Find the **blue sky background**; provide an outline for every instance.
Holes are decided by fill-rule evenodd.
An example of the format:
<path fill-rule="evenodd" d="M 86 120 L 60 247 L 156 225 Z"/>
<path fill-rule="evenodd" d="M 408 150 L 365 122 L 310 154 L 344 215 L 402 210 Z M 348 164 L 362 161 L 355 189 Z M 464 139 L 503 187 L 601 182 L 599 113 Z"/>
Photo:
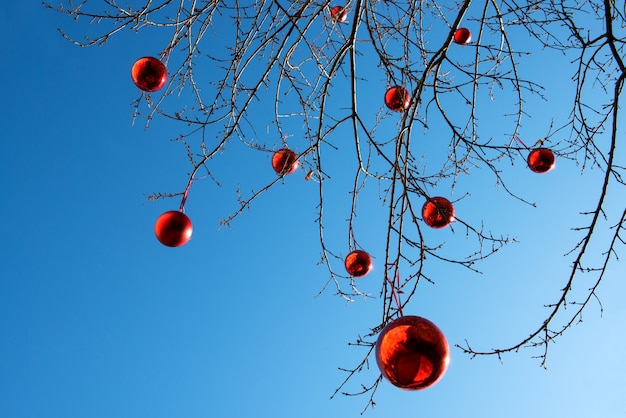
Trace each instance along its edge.
<path fill-rule="evenodd" d="M 145 195 L 160 191 L 181 191 L 189 168 L 184 148 L 170 141 L 177 128 L 155 121 L 148 130 L 139 122 L 132 126 L 132 102 L 140 95 L 130 80 L 130 67 L 137 57 L 159 53 L 149 38 L 127 34 L 103 47 L 80 49 L 59 37 L 56 27 L 82 28 L 32 2 L 4 2 L 0 7 L 0 31 L 4 40 L 0 68 L 4 84 L 0 103 L 2 204 L 0 283 L 0 417 L 335 417 L 358 416 L 368 400 L 363 397 L 329 397 L 344 378 L 338 367 L 352 368 L 361 360 L 361 350 L 346 345 L 379 321 L 381 313 L 378 299 L 348 303 L 328 292 L 316 297 L 329 276 L 319 260 L 315 183 L 303 181 L 302 170 L 271 190 L 229 228 L 218 229 L 218 219 L 235 210 L 237 183 L 246 191 L 273 179 L 269 156 L 234 144 L 215 167 L 222 188 L 207 179 L 194 183 L 185 209 L 195 225 L 191 243 L 179 249 L 164 248 L 154 238 L 153 225 L 158 214 L 178 207 L 179 199 L 147 203 Z M 577 235 L 568 228 L 584 223 L 578 213 L 595 205 L 597 171 L 581 172 L 571 161 L 558 160 L 556 170 L 543 176 L 530 174 L 521 160 L 510 168 L 510 185 L 524 189 L 524 197 L 539 204 L 537 210 L 516 202 L 495 188 L 493 179 L 481 171 L 454 196 L 471 189 L 472 197 L 456 205 L 458 216 L 475 221 L 485 218 L 493 229 L 507 232 L 521 240 L 482 265 L 483 275 L 442 266 L 435 285 L 422 285 L 407 314 L 423 315 L 439 325 L 452 345 L 468 339 L 475 348 L 507 345 L 527 336 L 542 318 L 543 304 L 555 301 L 569 271 L 565 257 Z M 550 347 L 547 372 L 528 350 L 505 356 L 503 365 L 495 358 L 469 358 L 454 347 L 448 373 L 433 389 L 408 393 L 383 382 L 376 395 L 376 408 L 367 412 L 368 417 L 526 417 L 531 416 L 626 417 L 625 285 L 623 263 L 613 263 L 598 293 L 604 308 L 603 318 L 593 303 L 581 323 Z M 362 207 L 359 243 L 375 255 L 382 254 L 384 225 L 375 224 L 378 208 L 372 204 L 371 212 Z M 462 229 L 437 231 L 453 250 L 467 245 Z M 364 290 L 379 294 L 382 265 L 360 282 Z M 370 383 L 379 375 L 374 362 L 349 388 Z M 337 228 L 337 244 L 347 242 L 343 214 L 329 224 Z M 334 208 L 340 213 L 349 203 L 339 187 Z M 527 130 L 528 143 L 546 133 L 546 123 L 537 130 Z"/>

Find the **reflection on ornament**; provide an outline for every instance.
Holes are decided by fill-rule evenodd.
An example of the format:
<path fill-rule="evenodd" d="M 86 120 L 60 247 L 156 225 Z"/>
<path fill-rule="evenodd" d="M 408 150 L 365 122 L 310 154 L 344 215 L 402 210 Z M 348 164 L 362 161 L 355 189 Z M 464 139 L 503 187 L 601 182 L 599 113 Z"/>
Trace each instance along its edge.
<path fill-rule="evenodd" d="M 407 90 L 403 87 L 399 86 L 394 86 L 387 90 L 385 94 L 384 100 L 385 104 L 390 110 L 398 112 L 402 111 L 406 109 L 410 106 L 410 95 Z"/>
<path fill-rule="evenodd" d="M 443 228 L 450 224 L 454 219 L 454 208 L 451 202 L 447 199 L 443 197 L 431 197 L 433 198 L 428 198 L 422 209 L 422 218 L 427 225 L 433 228 Z"/>
<path fill-rule="evenodd" d="M 346 270 L 351 276 L 356 277 L 362 277 L 369 273 L 373 266 L 371 256 L 366 252 L 362 250 L 354 250 L 347 255 L 345 259 L 344 263 Z"/>
<path fill-rule="evenodd" d="M 536 148 L 530 152 L 527 158 L 528 167 L 535 173 L 546 173 L 554 168 L 555 164 L 555 158 L 554 154 L 550 149 L 544 148 Z"/>
<path fill-rule="evenodd" d="M 471 33 L 467 28 L 460 28 L 455 31 L 454 36 L 454 42 L 460 45 L 466 45 L 470 43 L 472 38 Z"/>
<path fill-rule="evenodd" d="M 167 80 L 167 70 L 164 64 L 156 58 L 152 57 L 144 57 L 137 60 L 133 65 L 131 71 L 132 79 L 136 86 L 142 90 L 148 92 L 153 92 L 162 88 L 165 84 Z"/>
<path fill-rule="evenodd" d="M 272 167 L 278 174 L 283 175 L 291 174 L 298 168 L 299 164 L 296 154 L 291 150 L 287 148 L 282 148 L 274 153 L 272 160 Z"/>
<path fill-rule="evenodd" d="M 181 211 L 174 210 L 163 213 L 159 216 L 155 224 L 154 228 L 157 239 L 164 245 L 171 247 L 178 247 L 187 243 L 190 239 L 192 235 L 192 224 L 188 216 Z"/>
<path fill-rule="evenodd" d="M 435 324 L 424 318 L 417 316 L 401 316 L 388 324 L 381 332 L 377 340 L 375 355 L 378 366 L 383 376 L 391 383 L 400 388 L 408 390 L 421 390 L 432 386 L 439 381 L 446 371 L 448 366 L 450 357 L 449 346 L 444 334 Z"/>
<path fill-rule="evenodd" d="M 347 12 L 344 7 L 340 6 L 335 6 L 331 8 L 331 16 L 336 22 L 341 23 L 345 22 L 347 18 Z"/>

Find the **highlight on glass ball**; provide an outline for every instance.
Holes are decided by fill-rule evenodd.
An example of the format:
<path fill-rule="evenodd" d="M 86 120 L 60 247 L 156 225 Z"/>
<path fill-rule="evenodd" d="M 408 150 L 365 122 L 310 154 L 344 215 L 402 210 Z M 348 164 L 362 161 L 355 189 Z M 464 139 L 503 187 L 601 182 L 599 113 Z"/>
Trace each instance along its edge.
<path fill-rule="evenodd" d="M 450 352 L 447 340 L 442 331 L 433 322 L 418 316 L 401 316 L 388 324 L 381 332 L 376 343 L 375 355 L 377 364 L 384 378 L 397 387 L 408 390 L 420 390 L 428 388 L 437 383 L 444 375 L 448 367 L 450 359 Z"/>
<path fill-rule="evenodd" d="M 366 252 L 362 250 L 354 250 L 347 255 L 344 261 L 344 263 L 346 270 L 351 276 L 356 277 L 362 277 L 368 274 L 371 270 L 373 266 L 372 259 L 370 255 Z"/>
<path fill-rule="evenodd" d="M 339 23 L 342 23 L 346 21 L 347 17 L 347 12 L 343 6 L 335 6 L 331 8 L 331 16 L 333 20 Z"/>
<path fill-rule="evenodd" d="M 164 213 L 159 216 L 154 227 L 157 239 L 164 245 L 170 247 L 178 247 L 184 245 L 190 240 L 193 231 L 192 224 L 188 216 L 182 212 L 177 210 L 173 210 Z"/>
<path fill-rule="evenodd" d="M 452 204 L 447 198 L 437 196 L 437 197 L 428 198 L 422 209 L 422 218 L 427 225 L 433 228 L 443 228 L 449 225 L 454 219 L 454 208 Z"/>
<path fill-rule="evenodd" d="M 393 111 L 400 112 L 409 108 L 410 104 L 410 95 L 408 91 L 403 87 L 399 86 L 395 86 L 388 89 L 385 94 L 384 100 L 385 104 L 389 109 Z"/>
<path fill-rule="evenodd" d="M 528 166 L 533 172 L 542 174 L 550 171 L 554 168 L 555 164 L 555 158 L 554 154 L 550 149 L 544 148 L 536 148 L 531 151 L 528 156 L 527 159 Z"/>
<path fill-rule="evenodd" d="M 466 45 L 470 43 L 472 38 L 471 32 L 466 28 L 460 28 L 455 31 L 454 36 L 454 42 L 460 45 Z"/>
<path fill-rule="evenodd" d="M 272 166 L 275 171 L 280 175 L 286 175 L 291 174 L 298 168 L 299 164 L 297 160 L 297 155 L 291 150 L 287 148 L 282 148 L 274 153 L 272 160 Z"/>
<path fill-rule="evenodd" d="M 148 92 L 153 92 L 162 88 L 165 84 L 167 80 L 167 70 L 164 64 L 159 59 L 152 57 L 144 57 L 137 60 L 133 65 L 131 71 L 132 80 L 137 87 L 143 91 Z"/>

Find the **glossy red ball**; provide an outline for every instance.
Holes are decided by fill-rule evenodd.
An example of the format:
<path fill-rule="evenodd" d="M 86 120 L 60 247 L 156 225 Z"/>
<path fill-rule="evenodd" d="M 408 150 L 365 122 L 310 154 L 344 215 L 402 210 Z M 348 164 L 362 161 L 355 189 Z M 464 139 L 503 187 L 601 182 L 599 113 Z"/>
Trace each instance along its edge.
<path fill-rule="evenodd" d="M 345 22 L 347 18 L 347 12 L 343 6 L 335 6 L 331 8 L 331 16 L 336 22 L 341 23 Z"/>
<path fill-rule="evenodd" d="M 148 92 L 153 92 L 162 88 L 165 84 L 167 80 L 167 70 L 164 64 L 159 59 L 152 57 L 144 57 L 137 60 L 133 65 L 131 71 L 132 80 L 139 89 Z"/>
<path fill-rule="evenodd" d="M 554 154 L 550 149 L 544 148 L 537 148 L 530 152 L 527 158 L 528 167 L 535 173 L 546 173 L 554 168 L 555 164 L 555 158 Z"/>
<path fill-rule="evenodd" d="M 278 174 L 283 175 L 291 174 L 298 168 L 299 164 L 297 160 L 297 155 L 291 150 L 287 148 L 282 148 L 274 153 L 272 160 L 272 167 Z"/>
<path fill-rule="evenodd" d="M 410 390 L 418 390 L 425 389 L 434 385 L 442 378 L 448 367 L 450 359 L 450 351 L 446 337 L 436 325 L 427 319 L 417 316 L 402 316 L 389 323 L 381 332 L 377 340 L 375 354 L 377 364 L 383 376 L 391 383 L 400 388 Z"/>
<path fill-rule="evenodd" d="M 466 45 L 470 43 L 472 38 L 471 32 L 466 28 L 460 28 L 455 31 L 454 36 L 454 42 L 460 45 Z"/>
<path fill-rule="evenodd" d="M 406 109 L 410 106 L 410 95 L 408 91 L 403 87 L 399 86 L 394 86 L 387 90 L 385 94 L 384 100 L 385 104 L 390 110 L 398 112 L 402 111 Z"/>
<path fill-rule="evenodd" d="M 370 255 L 366 252 L 362 250 L 354 250 L 347 255 L 344 261 L 344 263 L 346 270 L 351 276 L 356 277 L 362 277 L 368 274 L 371 270 L 373 266 L 372 259 Z"/>
<path fill-rule="evenodd" d="M 180 211 L 174 210 L 163 213 L 159 216 L 155 224 L 155 233 L 158 240 L 164 245 L 171 247 L 178 247 L 187 243 L 190 239 L 192 235 L 192 223 L 187 215 Z"/>
<path fill-rule="evenodd" d="M 425 223 L 432 228 L 443 228 L 450 224 L 454 219 L 454 208 L 451 202 L 447 199 L 443 197 L 433 197 L 427 199 L 422 209 L 422 216 Z"/>

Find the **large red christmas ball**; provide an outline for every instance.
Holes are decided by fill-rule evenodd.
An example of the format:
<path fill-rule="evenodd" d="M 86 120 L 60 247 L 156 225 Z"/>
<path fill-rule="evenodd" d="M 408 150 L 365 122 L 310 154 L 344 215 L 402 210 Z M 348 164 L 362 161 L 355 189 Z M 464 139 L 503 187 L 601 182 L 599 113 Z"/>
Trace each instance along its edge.
<path fill-rule="evenodd" d="M 188 216 L 181 211 L 174 210 L 163 213 L 159 216 L 155 224 L 155 233 L 158 240 L 164 245 L 171 247 L 178 247 L 187 243 L 190 239 L 192 235 L 192 224 Z"/>
<path fill-rule="evenodd" d="M 410 105 L 410 95 L 408 91 L 403 87 L 399 86 L 395 86 L 388 89 L 385 94 L 384 100 L 385 104 L 390 110 L 399 112 L 407 109 Z"/>
<path fill-rule="evenodd" d="M 153 92 L 162 88 L 165 84 L 167 80 L 167 70 L 164 64 L 159 59 L 152 57 L 144 57 L 137 60 L 133 65 L 131 71 L 132 80 L 139 89 L 148 92 Z"/>
<path fill-rule="evenodd" d="M 447 199 L 443 197 L 433 197 L 427 199 L 422 209 L 422 216 L 425 223 L 432 228 L 443 228 L 450 224 L 454 219 L 454 208 L 451 202 Z"/>
<path fill-rule="evenodd" d="M 545 173 L 553 169 L 555 165 L 555 158 L 554 154 L 550 149 L 544 148 L 537 148 L 530 152 L 527 158 L 528 167 L 534 172 L 539 173 Z"/>
<path fill-rule="evenodd" d="M 377 364 L 383 376 L 392 384 L 403 389 L 412 390 L 421 390 L 432 386 L 440 380 L 447 370 L 450 358 L 449 346 L 446 337 L 436 325 L 427 319 L 417 316 L 402 316 L 389 323 L 381 332 L 377 340 L 375 353 Z"/>
<path fill-rule="evenodd" d="M 347 12 L 343 6 L 335 6 L 331 8 L 331 16 L 336 22 L 341 23 L 345 22 L 347 18 Z"/>
<path fill-rule="evenodd" d="M 272 167 L 278 174 L 283 175 L 291 174 L 298 168 L 299 164 L 297 160 L 297 155 L 291 150 L 287 148 L 282 148 L 274 153 L 272 160 Z"/>
<path fill-rule="evenodd" d="M 372 259 L 370 255 L 366 252 L 362 250 L 354 250 L 347 255 L 344 261 L 344 263 L 346 270 L 351 276 L 356 277 L 360 277 L 364 276 L 370 272 L 373 266 Z"/>
<path fill-rule="evenodd" d="M 454 42 L 460 45 L 466 45 L 470 43 L 472 38 L 471 33 L 467 28 L 460 28 L 455 31 L 454 36 Z"/>

